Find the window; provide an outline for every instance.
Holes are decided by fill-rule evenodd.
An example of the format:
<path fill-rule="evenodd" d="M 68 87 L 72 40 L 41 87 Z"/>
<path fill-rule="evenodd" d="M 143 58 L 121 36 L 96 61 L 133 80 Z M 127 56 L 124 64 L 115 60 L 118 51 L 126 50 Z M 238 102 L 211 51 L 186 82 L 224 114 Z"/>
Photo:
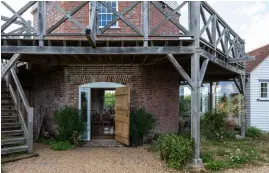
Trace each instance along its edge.
<path fill-rule="evenodd" d="M 103 5 L 100 1 L 98 4 L 98 11 L 99 27 L 101 28 L 105 26 L 116 17 L 114 13 Z M 112 8 L 117 11 L 118 6 L 118 2 L 116 1 L 104 1 L 107 3 L 110 5 L 111 5 Z M 110 27 L 118 27 L 118 22 L 116 22 Z"/>
<path fill-rule="evenodd" d="M 263 99 L 269 99 L 269 81 L 261 81 L 260 84 L 260 98 Z"/>

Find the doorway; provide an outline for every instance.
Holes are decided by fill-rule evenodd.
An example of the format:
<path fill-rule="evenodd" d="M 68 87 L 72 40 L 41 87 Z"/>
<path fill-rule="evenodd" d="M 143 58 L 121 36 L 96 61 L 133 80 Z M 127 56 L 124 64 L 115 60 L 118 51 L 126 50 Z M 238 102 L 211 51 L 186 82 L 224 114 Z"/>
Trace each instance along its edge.
<path fill-rule="evenodd" d="M 79 86 L 79 108 L 81 111 L 82 121 L 86 124 L 87 129 L 84 135 L 82 135 L 82 139 L 86 141 L 97 139 L 115 139 L 114 135 L 115 129 L 115 109 L 114 111 L 115 103 L 115 89 L 124 86 L 124 85 L 116 83 L 106 82 L 97 82 L 93 83 L 86 84 Z"/>

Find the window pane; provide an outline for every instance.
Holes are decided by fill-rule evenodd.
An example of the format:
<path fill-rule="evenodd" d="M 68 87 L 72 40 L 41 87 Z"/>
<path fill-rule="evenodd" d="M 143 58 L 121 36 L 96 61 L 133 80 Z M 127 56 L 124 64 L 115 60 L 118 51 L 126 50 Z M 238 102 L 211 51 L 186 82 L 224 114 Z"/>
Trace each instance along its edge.
<path fill-rule="evenodd" d="M 116 8 L 116 1 L 111 1 L 112 3 L 111 7 L 112 6 L 114 8 Z"/>

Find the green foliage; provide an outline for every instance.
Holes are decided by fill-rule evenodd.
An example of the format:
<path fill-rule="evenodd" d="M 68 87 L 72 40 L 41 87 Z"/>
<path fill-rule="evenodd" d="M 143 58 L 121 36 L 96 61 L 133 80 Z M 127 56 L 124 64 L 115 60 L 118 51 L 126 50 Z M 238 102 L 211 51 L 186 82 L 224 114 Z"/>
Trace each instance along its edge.
<path fill-rule="evenodd" d="M 246 137 L 259 137 L 263 135 L 263 134 L 262 130 L 259 129 L 255 127 L 248 127 L 246 130 Z"/>
<path fill-rule="evenodd" d="M 149 134 L 150 132 L 155 126 L 156 119 L 154 117 L 152 113 L 147 112 L 145 108 L 139 108 L 139 109 L 132 111 L 131 110 L 130 119 L 130 136 L 132 145 L 137 145 L 135 146 L 142 145 L 143 143 L 143 137 Z"/>
<path fill-rule="evenodd" d="M 186 138 L 185 137 L 174 134 L 164 134 L 166 135 L 161 135 L 157 140 L 155 146 L 155 147 L 159 152 L 160 150 L 161 158 L 167 162 L 168 167 L 177 169 L 181 168 L 187 163 L 191 160 L 192 156 L 194 143 L 192 139 Z"/>
<path fill-rule="evenodd" d="M 205 168 L 208 170 L 211 170 L 216 171 L 221 170 L 227 167 L 227 165 L 225 161 L 221 161 L 216 160 L 212 161 L 211 161 L 205 164 Z"/>
<path fill-rule="evenodd" d="M 57 139 L 58 137 L 59 141 L 68 141 L 72 144 L 76 144 L 79 139 L 79 136 L 83 134 L 85 132 L 86 128 L 85 122 L 84 124 L 81 119 L 80 113 L 77 108 L 72 107 L 64 106 L 66 107 L 57 110 L 54 115 L 54 119 L 56 122 L 58 126 L 58 134 Z"/>
<path fill-rule="evenodd" d="M 201 157 L 204 163 L 208 163 L 209 162 L 214 161 L 213 156 L 214 155 L 210 152 L 203 152 L 201 155 Z"/>
<path fill-rule="evenodd" d="M 191 97 L 190 95 L 188 96 L 180 96 L 179 99 L 179 115 L 183 117 L 190 117 L 191 113 Z"/>
<path fill-rule="evenodd" d="M 111 93 L 107 92 L 105 93 L 104 106 L 106 108 L 114 108 L 115 102 L 115 93 Z"/>
<path fill-rule="evenodd" d="M 201 120 L 201 131 L 203 135 L 209 139 L 218 140 L 222 140 L 226 137 L 228 136 L 227 133 L 226 124 L 225 119 L 226 121 L 227 114 L 223 112 L 208 112 L 204 114 Z"/>
<path fill-rule="evenodd" d="M 59 141 L 51 140 L 50 142 L 49 140 L 49 145 L 52 150 L 59 151 L 64 150 L 68 150 L 74 147 L 67 141 Z"/>

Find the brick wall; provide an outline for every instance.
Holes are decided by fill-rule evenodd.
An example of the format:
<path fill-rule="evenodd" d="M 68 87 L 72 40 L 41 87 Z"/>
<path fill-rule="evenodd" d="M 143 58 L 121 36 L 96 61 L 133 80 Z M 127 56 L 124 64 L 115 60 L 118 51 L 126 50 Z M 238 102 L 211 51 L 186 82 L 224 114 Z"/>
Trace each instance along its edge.
<path fill-rule="evenodd" d="M 126 14 L 124 16 L 129 22 L 135 26 L 142 32 L 142 15 L 141 11 L 142 7 L 142 3 L 139 3 L 138 5 Z M 46 27 L 47 29 L 52 26 L 56 22 L 64 16 L 53 7 L 51 2 L 48 1 L 46 4 Z M 51 33 L 77 33 L 82 31 L 78 26 L 68 19 Z M 150 19 L 149 21 L 150 25 L 150 29 L 152 29 L 156 26 L 166 17 L 150 3 Z M 85 27 L 89 25 L 89 4 L 86 4 L 86 5 L 72 16 L 79 22 Z M 126 34 L 136 34 L 136 32 L 134 31 L 121 20 L 118 20 L 118 28 L 112 28 L 108 29 L 105 33 Z M 157 34 L 178 34 L 179 30 L 172 22 L 168 21 L 156 31 Z M 76 1 L 58 1 L 60 7 L 67 12 L 69 12 L 80 4 L 82 2 Z M 133 4 L 133 2 L 123 1 L 118 1 L 118 12 L 122 12 Z M 36 28 L 37 20 L 37 14 L 35 9 L 32 13 L 33 15 L 34 25 Z M 165 7 L 165 12 L 171 12 L 171 9 L 169 7 Z M 179 19 L 179 15 L 174 15 L 174 18 L 177 22 Z"/>
<path fill-rule="evenodd" d="M 34 78 L 34 102 L 33 100 L 35 111 L 35 124 L 37 124 L 40 108 L 46 108 L 51 118 L 56 109 L 65 105 L 69 105 L 78 106 L 78 87 L 80 85 L 92 82 L 114 82 L 123 84 L 131 87 L 131 107 L 139 107 L 144 106 L 149 111 L 155 114 L 158 120 L 157 123 L 156 132 L 175 132 L 178 128 L 178 114 L 179 80 L 179 76 L 176 72 L 172 70 L 171 66 L 166 66 L 154 65 L 150 66 L 128 65 L 124 66 L 120 65 L 117 66 L 113 65 L 109 66 L 105 65 L 103 66 L 70 66 L 37 75 Z M 49 126 L 52 126 L 52 120 L 50 120 Z"/>

